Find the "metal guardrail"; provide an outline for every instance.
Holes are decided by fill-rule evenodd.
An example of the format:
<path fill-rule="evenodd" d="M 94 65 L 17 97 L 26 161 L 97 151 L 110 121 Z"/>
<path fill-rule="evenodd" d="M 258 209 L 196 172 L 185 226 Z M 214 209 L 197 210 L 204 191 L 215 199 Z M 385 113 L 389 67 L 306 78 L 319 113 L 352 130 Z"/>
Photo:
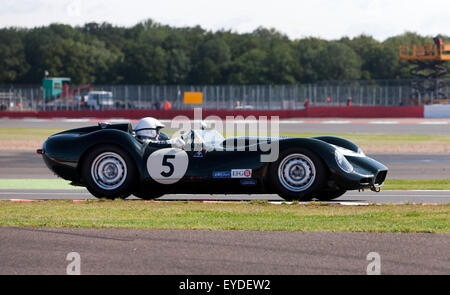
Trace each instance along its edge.
<path fill-rule="evenodd" d="M 431 93 L 418 97 L 414 97 L 412 85 L 421 81 L 415 80 L 375 80 L 371 81 L 326 81 L 313 84 L 281 85 L 216 85 L 200 86 L 178 85 L 94 85 L 90 90 L 101 90 L 113 92 L 114 106 L 100 107 L 102 109 L 158 109 L 163 107 L 165 102 L 169 100 L 172 109 L 187 109 L 199 106 L 184 104 L 183 92 L 203 92 L 203 103 L 201 107 L 205 109 L 270 109 L 275 110 L 303 108 L 307 100 L 310 106 L 332 106 L 347 105 L 350 99 L 353 106 L 383 106 L 420 105 L 434 103 L 438 101 Z M 43 89 L 39 86 L 29 86 L 13 85 L 9 87 L 0 87 L 0 93 L 9 93 L 9 97 L 6 105 L 8 110 L 80 110 L 88 108 L 79 98 L 72 95 L 62 95 L 46 101 L 43 100 Z M 443 83 L 444 97 L 438 98 L 444 103 L 450 96 L 450 79 L 439 79 L 439 83 Z M 80 93 L 84 95 L 88 93 Z"/>

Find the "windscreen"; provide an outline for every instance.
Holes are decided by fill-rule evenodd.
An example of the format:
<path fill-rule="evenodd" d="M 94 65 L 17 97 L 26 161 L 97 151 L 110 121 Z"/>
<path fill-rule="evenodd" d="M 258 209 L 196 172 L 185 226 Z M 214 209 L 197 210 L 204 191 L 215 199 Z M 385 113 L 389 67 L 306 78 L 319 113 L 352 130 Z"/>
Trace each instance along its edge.
<path fill-rule="evenodd" d="M 218 131 L 214 130 L 193 130 L 192 132 L 194 133 L 195 137 L 195 142 L 198 143 L 203 143 L 203 144 L 207 150 L 217 147 L 221 146 L 224 140 L 224 138 Z"/>

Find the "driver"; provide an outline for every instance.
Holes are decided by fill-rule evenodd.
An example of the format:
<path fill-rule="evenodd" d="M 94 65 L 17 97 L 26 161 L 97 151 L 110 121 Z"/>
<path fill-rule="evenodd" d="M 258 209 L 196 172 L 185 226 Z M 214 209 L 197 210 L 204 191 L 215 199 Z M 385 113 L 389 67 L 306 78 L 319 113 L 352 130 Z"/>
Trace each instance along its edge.
<path fill-rule="evenodd" d="M 151 117 L 147 117 L 140 120 L 137 124 L 134 130 L 138 138 L 146 142 L 149 142 L 155 144 L 160 144 L 165 145 L 170 144 L 175 146 L 180 147 L 185 145 L 185 141 L 180 137 L 169 139 L 167 137 L 160 133 L 160 130 L 166 126 L 160 122 L 161 121 Z"/>

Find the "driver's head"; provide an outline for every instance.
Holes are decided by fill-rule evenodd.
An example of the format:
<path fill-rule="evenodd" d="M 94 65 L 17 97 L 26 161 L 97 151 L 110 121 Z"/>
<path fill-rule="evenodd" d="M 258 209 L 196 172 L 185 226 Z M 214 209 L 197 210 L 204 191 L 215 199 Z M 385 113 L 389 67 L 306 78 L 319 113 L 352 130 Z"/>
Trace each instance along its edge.
<path fill-rule="evenodd" d="M 141 119 L 137 124 L 134 130 L 135 131 L 137 136 L 144 138 L 153 139 L 158 139 L 159 133 L 161 128 L 165 127 L 164 126 L 160 121 L 154 118 L 150 117 L 146 117 L 146 118 Z"/>

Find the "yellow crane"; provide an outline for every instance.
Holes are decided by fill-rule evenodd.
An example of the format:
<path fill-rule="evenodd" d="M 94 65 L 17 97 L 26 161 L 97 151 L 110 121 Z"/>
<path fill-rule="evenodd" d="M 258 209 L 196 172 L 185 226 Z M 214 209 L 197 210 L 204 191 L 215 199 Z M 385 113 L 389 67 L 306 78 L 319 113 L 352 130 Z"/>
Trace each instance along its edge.
<path fill-rule="evenodd" d="M 416 79 L 412 84 L 413 92 L 412 90 L 411 99 L 417 104 L 430 103 L 448 103 L 449 100 L 442 91 L 445 85 L 439 78 L 441 78 L 447 74 L 447 70 L 443 63 L 450 60 L 450 44 L 444 44 L 440 37 L 433 38 L 434 43 L 425 44 L 417 45 L 419 44 L 400 45 L 399 50 L 399 56 L 401 60 L 405 60 L 414 65 L 411 69 L 411 73 Z"/>

